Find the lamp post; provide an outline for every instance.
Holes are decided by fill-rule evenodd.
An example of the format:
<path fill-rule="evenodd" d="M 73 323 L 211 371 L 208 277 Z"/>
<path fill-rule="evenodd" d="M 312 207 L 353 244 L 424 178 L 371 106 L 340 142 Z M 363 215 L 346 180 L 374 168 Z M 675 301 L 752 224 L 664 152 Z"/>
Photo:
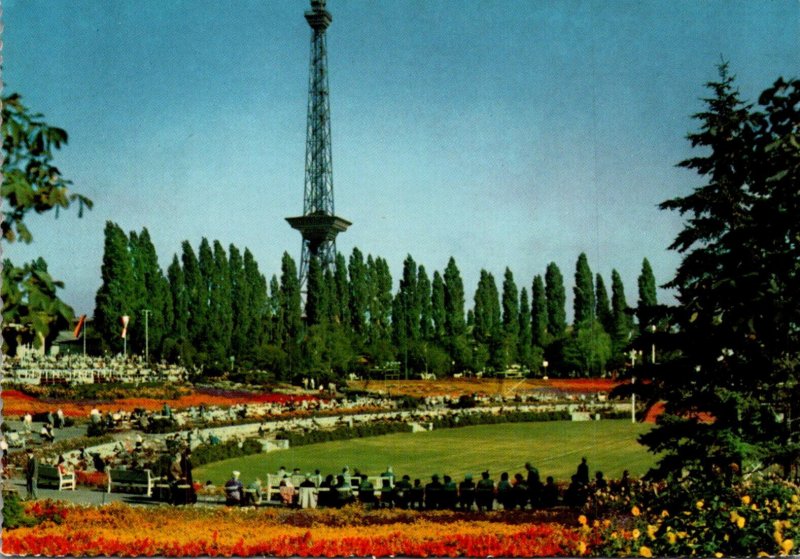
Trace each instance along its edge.
<path fill-rule="evenodd" d="M 148 309 L 144 309 L 143 311 L 145 318 L 145 363 L 149 363 L 149 315 L 152 311 Z"/>
<path fill-rule="evenodd" d="M 635 393 L 634 386 L 636 379 L 635 375 L 632 375 L 631 386 L 631 419 L 632 423 L 636 423 L 635 406 Z M 633 349 L 630 351 L 631 363 L 632 371 L 635 365 L 635 361 L 637 354 L 637 350 Z M 639 349 L 638 354 L 640 355 L 643 353 Z"/>
<path fill-rule="evenodd" d="M 656 360 L 655 355 L 655 347 L 654 338 L 651 345 L 651 364 L 655 364 Z M 654 335 L 656 331 L 656 326 L 652 324 L 650 328 L 653 335 Z"/>
<path fill-rule="evenodd" d="M 547 373 L 547 368 L 549 364 L 550 363 L 546 360 L 545 359 L 542 363 L 542 365 L 544 369 L 544 379 L 546 379 L 548 378 Z"/>

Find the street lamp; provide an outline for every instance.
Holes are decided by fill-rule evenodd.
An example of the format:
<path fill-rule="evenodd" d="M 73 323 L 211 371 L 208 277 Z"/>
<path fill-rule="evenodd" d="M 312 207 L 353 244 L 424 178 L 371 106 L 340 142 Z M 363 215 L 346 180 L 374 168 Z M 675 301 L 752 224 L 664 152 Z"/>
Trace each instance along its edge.
<path fill-rule="evenodd" d="M 631 386 L 631 419 L 632 423 L 636 423 L 635 406 L 635 393 L 634 386 L 636 379 L 635 375 L 632 375 Z M 632 371 L 635 365 L 635 361 L 637 353 L 641 356 L 642 352 L 633 349 L 630 351 L 631 363 Z"/>
<path fill-rule="evenodd" d="M 544 369 L 544 379 L 546 379 L 548 378 L 547 373 L 547 367 L 549 366 L 549 362 L 546 360 L 545 359 L 542 363 L 542 365 Z"/>
<path fill-rule="evenodd" d="M 652 340 L 651 351 L 651 364 L 655 364 L 656 360 L 655 355 L 655 346 L 654 339 Z M 655 325 L 651 325 L 651 331 L 653 335 L 654 335 L 656 331 L 656 327 Z"/>
<path fill-rule="evenodd" d="M 152 311 L 148 309 L 141 310 L 145 316 L 145 363 L 149 363 L 149 320 L 148 322 L 149 315 Z"/>

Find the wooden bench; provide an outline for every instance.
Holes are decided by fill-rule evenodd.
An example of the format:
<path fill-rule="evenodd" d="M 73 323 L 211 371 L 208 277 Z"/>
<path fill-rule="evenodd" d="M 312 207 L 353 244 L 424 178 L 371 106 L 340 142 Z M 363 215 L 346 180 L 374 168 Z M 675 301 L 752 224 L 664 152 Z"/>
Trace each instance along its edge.
<path fill-rule="evenodd" d="M 39 465 L 38 470 L 37 484 L 40 486 L 56 486 L 59 491 L 65 489 L 75 490 L 75 476 L 74 472 L 62 474 L 56 466 L 44 465 Z"/>
<path fill-rule="evenodd" d="M 146 496 L 151 497 L 153 488 L 153 481 L 150 469 L 138 470 L 132 470 L 112 469 L 107 472 L 108 478 L 108 492 L 112 492 L 112 486 L 121 486 L 127 488 L 144 488 Z"/>

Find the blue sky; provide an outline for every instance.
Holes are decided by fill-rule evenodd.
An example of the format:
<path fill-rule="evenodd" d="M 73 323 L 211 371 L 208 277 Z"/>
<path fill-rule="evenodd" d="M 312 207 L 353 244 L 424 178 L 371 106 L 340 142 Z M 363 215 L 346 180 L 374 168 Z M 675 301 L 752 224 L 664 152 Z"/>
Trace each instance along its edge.
<path fill-rule="evenodd" d="M 659 201 L 689 193 L 702 179 L 674 166 L 693 152 L 684 136 L 697 127 L 690 115 L 701 109 L 705 82 L 715 79 L 721 57 L 729 61 L 743 97 L 752 101 L 779 76 L 796 77 L 799 72 L 800 3 L 795 0 L 678 2 L 485 0 L 327 0 L 333 19 L 328 35 L 336 213 L 354 222 L 337 244 L 347 257 L 354 248 L 387 258 L 396 281 L 408 253 L 432 275 L 454 255 L 464 279 L 470 306 L 481 268 L 493 272 L 499 285 L 507 265 L 523 288 L 553 260 L 562 268 L 570 295 L 576 259 L 582 251 L 609 286 L 612 267 L 622 275 L 629 304 L 635 304 L 642 258 L 649 258 L 660 284 L 670 280 L 681 257 L 666 249 L 681 228 L 681 217 L 657 210 Z M 79 313 L 92 313 L 100 276 L 104 223 L 111 219 L 127 231 L 149 228 L 164 269 L 186 239 L 196 248 L 202 237 L 250 248 L 266 276 L 278 273 L 283 251 L 299 259 L 300 237 L 283 219 L 301 213 L 310 30 L 303 17 L 308 1 L 5 0 L 3 67 L 4 92 L 20 92 L 28 105 L 71 134 L 55 162 L 78 191 L 95 200 L 95 209 L 79 220 L 75 211 L 32 219 L 34 244 L 8 246 L 6 255 L 19 262 L 44 255 L 54 276 L 65 281 L 64 299 Z"/>

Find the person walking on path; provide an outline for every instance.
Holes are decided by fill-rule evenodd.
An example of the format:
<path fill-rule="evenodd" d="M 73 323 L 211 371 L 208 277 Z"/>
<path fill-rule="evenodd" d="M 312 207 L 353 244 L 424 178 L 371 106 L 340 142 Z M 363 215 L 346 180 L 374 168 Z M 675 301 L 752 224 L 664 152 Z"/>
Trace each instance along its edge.
<path fill-rule="evenodd" d="M 37 487 L 38 467 L 39 465 L 32 448 L 27 448 L 27 460 L 25 469 L 26 477 L 26 481 L 27 499 L 37 499 L 37 495 L 36 493 Z"/>

